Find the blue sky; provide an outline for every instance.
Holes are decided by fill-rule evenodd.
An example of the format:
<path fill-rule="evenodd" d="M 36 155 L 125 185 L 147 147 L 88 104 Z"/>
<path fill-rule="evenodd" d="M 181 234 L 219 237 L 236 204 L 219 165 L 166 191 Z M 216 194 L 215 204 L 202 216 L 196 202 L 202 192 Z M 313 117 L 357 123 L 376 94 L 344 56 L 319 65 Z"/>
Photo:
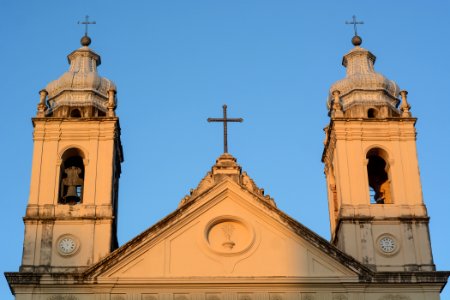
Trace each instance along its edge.
<path fill-rule="evenodd" d="M 6 1 L 0 3 L 2 24 L 1 73 L 3 114 L 0 128 L 3 133 L 0 154 L 4 159 L 0 184 L 2 209 L 0 213 L 2 239 L 0 271 L 17 271 L 20 264 L 23 238 L 23 217 L 28 198 L 32 148 L 32 127 L 30 119 L 35 115 L 39 90 L 68 70 L 66 55 L 78 47 L 85 28 L 77 23 L 87 14 L 98 23 L 90 27 L 91 47 L 103 57 L 99 73 L 117 83 L 119 103 L 117 113 L 120 117 L 125 158 L 120 185 L 119 242 L 124 243 L 175 209 L 182 197 L 195 187 L 222 151 L 222 126 L 205 122 L 208 117 L 220 117 L 223 103 L 228 104 L 230 117 L 243 117 L 245 122 L 229 126 L 229 150 L 256 183 L 274 198 L 279 208 L 324 237 L 329 238 L 328 210 L 321 157 L 324 137 L 322 129 L 329 121 L 325 104 L 330 84 L 346 75 L 341 63 L 342 56 L 351 49 L 352 26 L 344 24 L 354 14 L 366 23 L 357 30 L 363 39 L 363 46 L 377 55 L 376 70 L 397 82 L 402 89 L 408 90 L 413 116 L 417 117 L 418 152 L 424 198 L 431 218 L 430 229 L 435 262 L 439 270 L 450 270 L 448 222 L 450 207 L 448 188 L 450 181 L 449 126 L 450 98 L 448 89 L 450 81 L 450 64 L 448 57 L 450 42 L 450 1 L 290 1 L 286 0 L 260 1 L 244 0 L 212 1 Z M 9 295 L 6 280 L 0 280 L 0 295 Z M 441 299 L 450 299 L 448 286 Z"/>

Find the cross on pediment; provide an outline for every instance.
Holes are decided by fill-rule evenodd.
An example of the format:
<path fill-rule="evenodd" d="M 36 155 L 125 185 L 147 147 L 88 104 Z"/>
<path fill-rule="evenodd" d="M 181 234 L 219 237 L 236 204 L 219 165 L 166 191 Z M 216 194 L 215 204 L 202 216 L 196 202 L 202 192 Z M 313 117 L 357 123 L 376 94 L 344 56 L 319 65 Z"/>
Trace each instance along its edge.
<path fill-rule="evenodd" d="M 207 121 L 210 122 L 221 122 L 223 123 L 224 135 L 224 153 L 228 153 L 228 143 L 227 139 L 228 139 L 227 127 L 227 123 L 230 122 L 243 122 L 243 119 L 241 118 L 227 118 L 227 106 L 225 103 L 223 106 L 223 118 L 208 118 Z"/>

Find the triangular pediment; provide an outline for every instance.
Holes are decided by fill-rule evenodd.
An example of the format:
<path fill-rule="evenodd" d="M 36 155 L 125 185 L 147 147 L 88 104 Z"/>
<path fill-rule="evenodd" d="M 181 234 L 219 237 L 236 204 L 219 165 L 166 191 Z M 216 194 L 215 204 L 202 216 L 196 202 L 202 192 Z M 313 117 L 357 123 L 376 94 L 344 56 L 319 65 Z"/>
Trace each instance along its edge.
<path fill-rule="evenodd" d="M 200 278 L 259 277 L 331 278 L 356 278 L 370 271 L 360 264 L 299 223 L 284 214 L 264 198 L 256 194 L 229 178 L 223 178 L 220 182 L 214 185 L 138 236 L 117 250 L 85 272 L 86 277 L 108 280 L 113 278 L 126 280 L 139 278 L 143 280 L 193 277 Z"/>

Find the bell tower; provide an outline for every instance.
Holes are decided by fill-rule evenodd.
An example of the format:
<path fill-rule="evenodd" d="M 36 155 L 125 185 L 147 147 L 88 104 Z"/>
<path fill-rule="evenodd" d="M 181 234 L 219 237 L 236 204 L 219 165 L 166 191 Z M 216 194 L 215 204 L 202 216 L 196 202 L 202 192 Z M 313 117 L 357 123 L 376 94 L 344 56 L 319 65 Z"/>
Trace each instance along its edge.
<path fill-rule="evenodd" d="M 100 56 L 88 47 L 92 41 L 86 34 L 81 40 L 81 47 L 68 55 L 69 70 L 58 79 L 48 84 L 46 88 L 40 91 L 40 99 L 37 109 L 37 115 L 32 119 L 34 128 L 34 147 L 29 201 L 24 219 L 25 231 L 21 272 L 77 272 L 98 261 L 117 247 L 116 227 L 117 222 L 118 183 L 123 159 L 119 121 L 115 114 L 116 102 L 116 87 L 112 81 L 99 76 L 96 69 L 100 64 Z"/>
<path fill-rule="evenodd" d="M 426 207 L 423 201 L 416 147 L 415 119 L 411 114 L 406 91 L 401 91 L 397 84 L 374 70 L 375 56 L 369 51 L 361 47 L 362 39 L 355 34 L 352 40 L 354 48 L 343 57 L 342 63 L 346 70 L 346 77 L 332 85 L 328 101 L 330 122 L 325 129 L 326 136 L 322 160 L 324 164 L 328 190 L 329 211 L 332 243 L 376 271 L 432 271 L 436 269 L 433 263 L 428 226 L 429 220 Z"/>

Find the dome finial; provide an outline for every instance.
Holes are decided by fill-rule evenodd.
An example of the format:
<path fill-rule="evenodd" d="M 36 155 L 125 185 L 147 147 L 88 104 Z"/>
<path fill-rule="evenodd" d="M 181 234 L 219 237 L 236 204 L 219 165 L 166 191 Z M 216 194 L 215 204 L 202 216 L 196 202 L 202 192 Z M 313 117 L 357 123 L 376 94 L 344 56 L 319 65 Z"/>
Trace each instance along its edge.
<path fill-rule="evenodd" d="M 88 35 L 88 25 L 95 24 L 97 23 L 94 21 L 90 22 L 89 20 L 89 16 L 87 14 L 85 17 L 85 21 L 78 21 L 78 24 L 82 24 L 85 25 L 85 33 L 83 37 L 81 38 L 81 42 L 80 40 L 82 46 L 89 46 L 91 43 L 91 39 Z"/>
<path fill-rule="evenodd" d="M 362 39 L 357 33 L 357 24 L 364 24 L 364 22 L 362 21 L 357 21 L 355 15 L 352 16 L 352 20 L 351 22 L 347 21 L 344 23 L 347 24 L 354 25 L 354 36 L 352 39 L 352 44 L 355 46 L 360 46 L 362 43 Z"/>
<path fill-rule="evenodd" d="M 84 46 L 89 46 L 91 43 L 91 38 L 88 36 L 86 35 L 82 37 L 80 41 L 81 45 Z"/>
<path fill-rule="evenodd" d="M 360 36 L 356 35 L 352 38 L 352 40 L 351 41 L 354 46 L 360 46 L 362 43 L 362 38 Z"/>

